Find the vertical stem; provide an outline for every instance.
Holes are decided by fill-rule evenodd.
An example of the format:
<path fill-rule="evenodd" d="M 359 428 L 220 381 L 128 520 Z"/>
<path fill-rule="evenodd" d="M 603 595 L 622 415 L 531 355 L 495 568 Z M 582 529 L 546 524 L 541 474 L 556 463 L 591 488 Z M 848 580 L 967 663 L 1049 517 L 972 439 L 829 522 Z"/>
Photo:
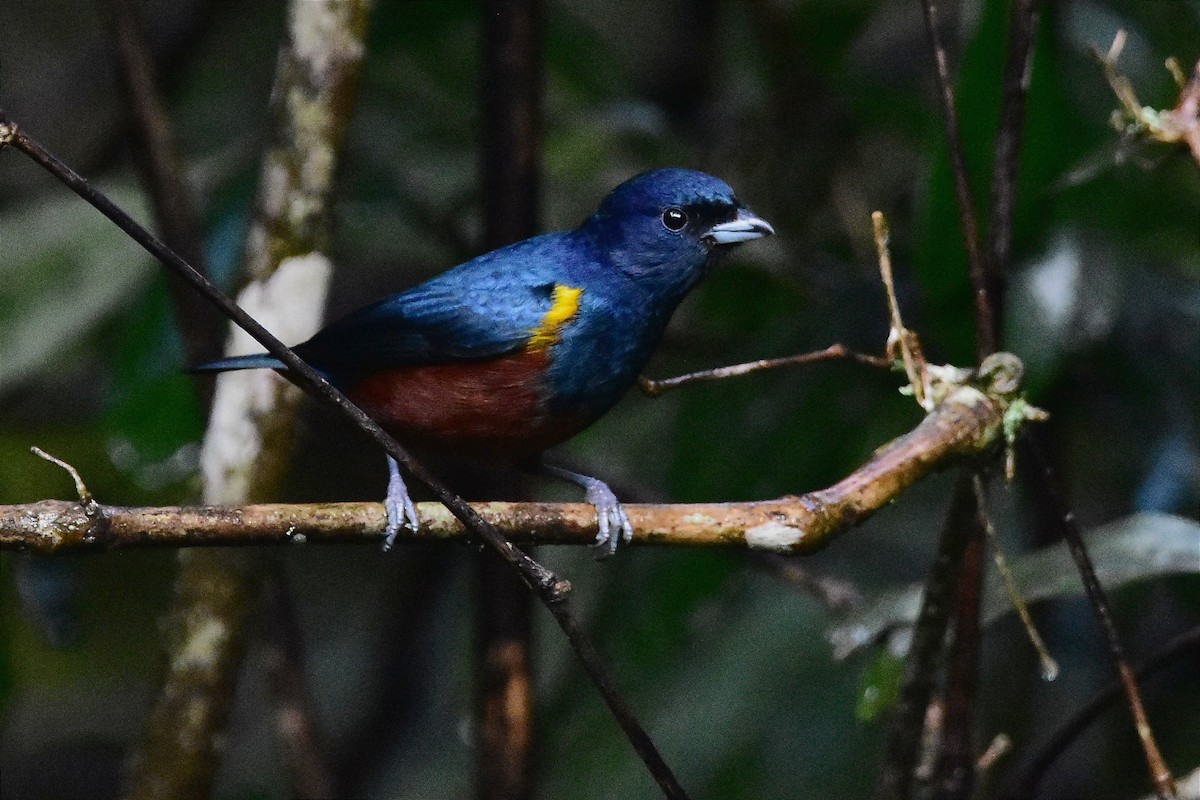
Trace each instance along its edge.
<path fill-rule="evenodd" d="M 537 230 L 541 82 L 539 0 L 486 0 L 483 5 L 481 99 L 483 122 L 481 175 L 484 203 L 484 245 L 489 250 L 532 236 Z M 477 766 L 477 796 L 489 800 L 519 800 L 530 797 L 533 707 L 530 659 L 532 598 L 526 586 L 496 554 L 486 550 L 478 555 L 479 629 L 478 677 L 480 743 Z"/>
<path fill-rule="evenodd" d="M 974 522 L 961 529 L 957 534 L 967 541 L 960 574 L 955 609 L 955 636 L 951 647 L 943 726 L 943 737 L 936 772 L 938 777 L 933 795 L 940 800 L 966 800 L 971 797 L 975 782 L 975 751 L 972 733 L 972 703 L 976 680 L 980 636 L 979 619 L 981 592 L 985 561 L 986 541 L 976 515 Z M 971 503 L 979 508 L 973 494 Z"/>
<path fill-rule="evenodd" d="M 988 286 L 985 258 L 979 240 L 978 223 L 969 183 L 953 88 L 949 75 L 947 53 L 941 40 L 935 0 L 923 0 L 922 6 L 935 64 L 940 104 L 954 179 L 955 194 L 963 230 L 974 299 L 976 327 L 976 349 L 979 362 L 996 350 L 994 307 Z"/>
<path fill-rule="evenodd" d="M 969 530 L 975 515 L 975 501 L 971 471 L 964 469 L 959 476 L 939 541 L 936 559 L 927 578 L 920 611 L 914 625 L 913 638 L 898 701 L 889 719 L 886 735 L 885 761 L 877 782 L 875 797 L 879 800 L 905 800 L 909 795 L 917 762 L 926 712 L 933 690 L 948 621 L 968 538 L 963 532 Z"/>
<path fill-rule="evenodd" d="M 140 173 L 151 202 L 156 222 L 164 241 L 202 273 L 207 274 L 200 222 L 189 199 L 170 123 L 159 87 L 157 72 L 137 5 L 131 0 L 108 0 L 110 8 L 121 74 L 133 123 L 133 132 L 140 149 Z M 196 364 L 218 357 L 221 351 L 224 321 L 219 312 L 208 303 L 197 302 L 185 280 L 170 273 L 167 278 L 173 307 L 189 363 Z M 212 397 L 205 397 L 205 406 Z"/>
<path fill-rule="evenodd" d="M 541 87 L 540 0 L 485 0 L 483 7 L 484 18 L 481 93 L 483 128 L 481 175 L 484 200 L 484 243 L 490 250 L 533 235 L 537 231 L 540 166 L 540 101 Z"/>
<path fill-rule="evenodd" d="M 1001 338 L 1016 196 L 1016 187 L 1020 148 L 1024 126 L 1025 103 L 1030 83 L 1034 40 L 1036 28 L 1038 0 L 1012 0 L 1002 100 L 993 167 L 989 232 L 989 253 L 987 283 L 994 310 L 994 333 L 998 346 Z"/>

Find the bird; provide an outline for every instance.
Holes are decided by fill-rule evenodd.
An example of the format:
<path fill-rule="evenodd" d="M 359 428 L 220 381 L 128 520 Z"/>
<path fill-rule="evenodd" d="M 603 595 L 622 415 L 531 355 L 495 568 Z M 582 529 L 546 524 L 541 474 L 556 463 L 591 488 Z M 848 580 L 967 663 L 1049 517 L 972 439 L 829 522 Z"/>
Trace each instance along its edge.
<path fill-rule="evenodd" d="M 541 462 L 542 452 L 578 434 L 612 408 L 640 376 L 681 300 L 735 245 L 775 234 L 772 226 L 741 203 L 727 183 L 703 172 L 680 168 L 661 168 L 634 176 L 615 187 L 577 228 L 540 235 L 485 253 L 413 287 L 370 304 L 326 326 L 293 350 L 402 443 L 441 448 L 466 456 L 506 459 L 581 486 L 597 514 L 597 548 L 608 555 L 633 538 L 632 524 L 614 493 L 602 480 Z M 383 549 L 390 549 L 402 525 L 417 531 L 418 517 L 397 463 L 388 455 L 387 526 Z M 285 365 L 270 355 L 232 356 L 191 368 L 203 374 L 262 367 L 287 375 Z"/>

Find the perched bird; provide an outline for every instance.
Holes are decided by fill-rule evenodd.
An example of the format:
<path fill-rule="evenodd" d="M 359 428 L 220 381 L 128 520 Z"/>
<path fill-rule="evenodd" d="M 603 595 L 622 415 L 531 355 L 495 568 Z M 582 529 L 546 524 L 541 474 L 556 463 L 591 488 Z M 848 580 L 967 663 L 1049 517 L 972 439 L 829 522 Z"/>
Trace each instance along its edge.
<path fill-rule="evenodd" d="M 601 480 L 540 463 L 542 451 L 575 435 L 610 409 L 637 379 L 680 301 L 732 245 L 774 234 L 771 226 L 739 203 L 729 185 L 704 173 L 682 169 L 660 169 L 636 176 L 616 187 L 578 228 L 531 238 L 477 257 L 419 285 L 351 313 L 293 349 L 401 442 L 431 445 L 467 455 L 511 458 L 582 486 L 598 514 L 598 545 L 615 552 L 619 539 L 631 540 L 632 527 L 612 491 Z M 389 458 L 387 549 L 404 523 L 416 530 L 418 517 L 394 459 Z M 194 368 L 202 373 L 254 368 L 285 369 L 279 361 L 266 354 L 227 358 Z"/>

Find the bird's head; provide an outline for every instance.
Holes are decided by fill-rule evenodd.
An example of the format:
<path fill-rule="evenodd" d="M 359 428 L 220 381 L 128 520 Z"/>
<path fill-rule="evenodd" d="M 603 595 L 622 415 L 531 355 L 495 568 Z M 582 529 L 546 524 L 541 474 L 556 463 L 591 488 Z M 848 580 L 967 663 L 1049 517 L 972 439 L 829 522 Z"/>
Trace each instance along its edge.
<path fill-rule="evenodd" d="M 774 234 L 771 226 L 739 203 L 730 187 L 719 179 L 698 171 L 668 167 L 641 174 L 617 186 L 582 227 L 595 244 L 606 252 L 609 262 L 640 282 L 686 292 L 722 254 L 734 245 Z"/>

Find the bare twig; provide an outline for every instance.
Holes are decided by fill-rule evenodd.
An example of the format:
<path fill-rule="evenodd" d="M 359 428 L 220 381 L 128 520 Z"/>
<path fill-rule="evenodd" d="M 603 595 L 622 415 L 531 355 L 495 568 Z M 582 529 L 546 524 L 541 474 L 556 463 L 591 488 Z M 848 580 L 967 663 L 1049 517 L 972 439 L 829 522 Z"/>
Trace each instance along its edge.
<path fill-rule="evenodd" d="M 43 459 L 67 471 L 73 480 L 83 513 L 88 517 L 96 517 L 99 507 L 92 494 L 84 482 L 81 476 L 74 466 L 58 458 L 35 446 L 31 448 L 31 452 Z"/>
<path fill-rule="evenodd" d="M 481 107 L 483 116 L 481 173 L 484 202 L 484 246 L 491 250 L 534 235 L 537 228 L 541 77 L 540 12 L 538 0 L 487 0 L 482 7 Z M 532 794 L 533 712 L 533 681 L 531 665 L 532 597 L 524 585 L 493 552 L 483 550 L 478 557 L 478 660 L 476 666 L 479 726 L 476 796 L 482 800 L 524 800 Z M 665 776 L 674 782 L 673 792 L 684 793 L 672 776 Z"/>
<path fill-rule="evenodd" d="M 1094 567 L 1085 547 L 1073 513 L 1069 509 L 1057 485 L 1057 480 L 1049 461 L 1033 438 L 1027 439 L 1034 466 L 1042 478 L 1040 483 L 1048 504 L 1055 512 L 1055 517 L 1062 536 L 1067 542 L 1080 573 L 1087 596 L 1105 639 L 1134 721 L 1136 731 L 1144 752 L 1152 782 L 1160 798 L 1173 798 L 1175 794 L 1173 777 L 1158 747 L 1145 711 L 1135 676 L 1126 659 L 1120 637 L 1113 620 L 1107 596 L 1096 575 Z"/>
<path fill-rule="evenodd" d="M 1059 673 L 1059 666 L 1050 654 L 1034 623 L 1027 604 L 1017 585 L 1001 546 L 1000 541 L 991 520 L 986 489 L 982 478 L 977 474 L 974 479 L 974 487 L 979 514 L 979 524 L 985 530 L 987 538 L 993 549 L 993 559 L 1011 605 L 1018 615 L 1026 633 L 1040 660 L 1043 680 L 1054 681 Z"/>
<path fill-rule="evenodd" d="M 1030 85 L 1039 0 L 1013 0 L 1010 13 L 1007 54 L 1004 70 L 1003 89 L 992 174 L 990 220 L 988 231 L 990 257 L 986 265 L 988 273 L 988 293 L 993 309 L 993 334 L 997 347 L 1001 346 L 1007 274 L 1010 257 L 1020 148 L 1024 129 L 1025 103 Z"/>
<path fill-rule="evenodd" d="M 915 396 L 919 404 L 928 411 L 933 407 L 933 401 L 928 399 L 929 379 L 915 334 L 904 328 L 895 292 L 888 243 L 888 229 L 882 213 L 877 211 L 872 214 L 873 228 L 879 257 L 881 277 L 887 293 L 891 326 L 885 356 L 877 356 L 851 351 L 839 342 L 821 350 L 785 357 L 760 360 L 704 370 L 660 380 L 653 380 L 643 376 L 638 379 L 640 390 L 649 397 L 657 397 L 671 390 L 695 383 L 717 381 L 765 370 L 804 365 L 825 361 L 847 359 L 862 364 L 887 369 L 895 368 L 894 351 L 898 349 Z"/>
<path fill-rule="evenodd" d="M 1123 682 L 1116 681 L 1106 687 L 1060 726 L 1026 763 L 1014 780 L 1005 796 L 1014 800 L 1035 797 L 1042 778 L 1059 757 L 1124 691 Z M 1174 637 L 1133 669 L 1136 679 L 1145 680 L 1187 654 L 1200 653 L 1200 625 Z M 1200 663 L 1200 659 L 1193 657 L 1190 664 Z"/>
<path fill-rule="evenodd" d="M 695 383 L 716 381 L 782 367 L 805 365 L 822 361 L 846 359 L 881 368 L 891 368 L 893 362 L 887 358 L 854 352 L 839 343 L 818 351 L 778 358 L 761 360 L 704 370 L 660 380 L 639 377 L 639 387 L 644 394 L 650 397 L 657 397 L 671 390 Z"/>
<path fill-rule="evenodd" d="M 989 289 L 988 272 L 979 239 L 977 215 L 975 210 L 969 185 L 961 135 L 946 51 L 942 42 L 935 0 L 922 0 L 925 22 L 934 58 L 938 88 L 938 95 L 954 179 L 956 200 L 962 224 L 973 292 L 976 324 L 976 350 L 979 361 L 997 349 L 997 343 L 994 333 L 996 329 L 994 306 Z"/>
<path fill-rule="evenodd" d="M 937 402 L 932 396 L 930 383 L 931 377 L 921 350 L 918 337 L 904 326 L 897 296 L 895 290 L 889 243 L 890 232 L 883 213 L 875 210 L 872 214 L 872 228 L 878 256 L 880 273 L 887 297 L 890 325 L 886 351 L 890 359 L 898 349 L 915 401 L 928 413 Z"/>

